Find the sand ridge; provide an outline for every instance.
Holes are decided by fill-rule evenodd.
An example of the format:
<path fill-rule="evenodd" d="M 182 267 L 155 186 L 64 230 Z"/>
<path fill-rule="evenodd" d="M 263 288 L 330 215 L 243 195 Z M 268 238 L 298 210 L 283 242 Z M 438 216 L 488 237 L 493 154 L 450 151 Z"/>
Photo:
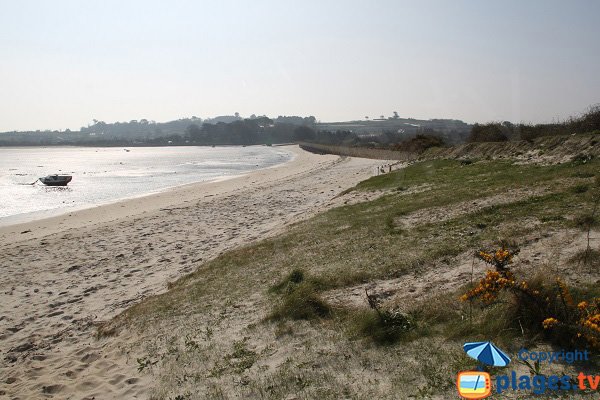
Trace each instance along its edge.
<path fill-rule="evenodd" d="M 0 393 L 15 399 L 48 398 L 146 398 L 151 384 L 148 376 L 137 373 L 135 360 L 127 352 L 123 337 L 97 339 L 95 326 L 98 322 L 109 319 L 145 297 L 165 291 L 168 283 L 192 271 L 203 262 L 227 250 L 276 233 L 287 224 L 309 217 L 334 204 L 333 199 L 344 190 L 369 177 L 382 161 L 310 154 L 291 145 L 290 150 L 296 153 L 295 159 L 279 167 L 266 169 L 224 181 L 184 186 L 167 192 L 76 212 L 35 222 L 0 228 L 1 275 L 0 285 Z"/>

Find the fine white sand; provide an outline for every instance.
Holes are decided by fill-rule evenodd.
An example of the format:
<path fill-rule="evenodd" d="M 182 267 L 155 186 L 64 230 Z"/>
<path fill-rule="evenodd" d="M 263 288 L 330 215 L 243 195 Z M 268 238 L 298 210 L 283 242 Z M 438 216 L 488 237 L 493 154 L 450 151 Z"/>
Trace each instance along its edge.
<path fill-rule="evenodd" d="M 334 197 L 344 190 L 369 177 L 382 161 L 313 154 L 302 151 L 296 146 L 288 146 L 296 155 L 295 159 L 281 166 L 262 170 L 224 181 L 187 185 L 166 192 L 75 212 L 56 217 L 0 228 L 0 395 L 11 399 L 58 398 L 73 399 L 146 398 L 151 386 L 147 376 L 136 372 L 137 362 L 125 352 L 121 337 L 97 339 L 95 325 L 114 316 L 145 297 L 166 291 L 168 282 L 192 271 L 203 262 L 227 250 L 276 233 L 292 222 L 309 217 L 335 203 Z"/>

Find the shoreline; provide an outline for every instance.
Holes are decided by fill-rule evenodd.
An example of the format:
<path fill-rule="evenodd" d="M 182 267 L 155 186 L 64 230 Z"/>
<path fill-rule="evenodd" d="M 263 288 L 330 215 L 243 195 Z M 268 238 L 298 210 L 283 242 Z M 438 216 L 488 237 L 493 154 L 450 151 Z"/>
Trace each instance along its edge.
<path fill-rule="evenodd" d="M 305 153 L 296 145 L 282 145 L 281 147 L 292 154 L 290 160 L 278 164 L 239 174 L 214 178 L 209 180 L 183 184 L 163 189 L 158 191 L 125 198 L 103 204 L 83 206 L 72 209 L 38 211 L 32 213 L 38 216 L 29 218 L 20 215 L 5 217 L 16 221 L 5 223 L 0 220 L 0 243 L 14 243 L 24 240 L 34 239 L 72 229 L 107 223 L 156 211 L 169 206 L 185 204 L 190 201 L 220 194 L 238 187 L 247 187 L 247 185 L 236 186 L 247 178 L 251 179 L 254 175 L 262 177 L 261 172 L 282 168 L 294 169 L 301 168 L 306 156 L 300 160 L 296 160 Z M 199 198 L 197 192 L 203 188 L 209 194 Z M 298 161 L 301 165 L 293 164 Z"/>
<path fill-rule="evenodd" d="M 97 326 L 148 297 L 168 291 L 168 284 L 202 267 L 204 263 L 228 251 L 275 235 L 293 223 L 310 217 L 339 204 L 338 194 L 373 175 L 373 168 L 382 161 L 307 153 L 295 146 L 288 149 L 298 155 L 287 163 L 218 182 L 198 183 L 154 195 L 79 211 L 66 215 L 0 228 L 1 275 L 0 286 L 0 391 L 12 398 L 37 398 L 50 394 L 62 398 L 146 398 L 153 385 L 147 376 L 138 374 L 135 356 L 130 358 L 130 337 L 97 338 Z"/>
<path fill-rule="evenodd" d="M 229 175 L 225 175 L 192 182 L 176 184 L 172 186 L 157 189 L 144 193 L 137 194 L 94 204 L 93 203 L 78 205 L 71 208 L 67 207 L 44 210 L 38 210 L 20 214 L 12 215 L 0 218 L 0 243 L 2 231 L 14 226 L 24 226 L 27 231 L 26 225 L 39 221 L 53 219 L 70 214 L 79 213 L 79 212 L 108 206 L 119 203 L 125 203 L 143 198 L 161 195 L 174 190 L 183 190 L 187 189 L 191 190 L 198 185 L 203 185 L 211 183 L 215 183 L 248 175 L 256 172 L 273 168 L 279 168 L 293 161 L 297 156 L 300 149 L 293 150 L 294 145 L 282 145 L 284 151 L 289 154 L 289 159 L 274 165 L 266 166 L 258 169 L 254 169 Z M 81 147 L 79 146 L 63 146 L 66 147 Z"/>

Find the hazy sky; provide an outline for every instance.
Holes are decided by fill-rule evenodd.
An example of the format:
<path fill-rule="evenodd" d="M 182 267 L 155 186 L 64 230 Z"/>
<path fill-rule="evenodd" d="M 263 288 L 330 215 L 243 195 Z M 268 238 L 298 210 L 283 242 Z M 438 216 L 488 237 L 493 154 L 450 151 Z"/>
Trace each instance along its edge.
<path fill-rule="evenodd" d="M 78 129 L 96 119 L 112 122 L 144 118 L 163 121 L 195 115 L 202 118 L 226 114 L 313 115 L 322 121 L 345 120 L 393 114 L 422 118 L 458 118 L 469 122 L 496 120 L 543 122 L 579 113 L 591 104 L 600 102 L 600 1 L 416 1 L 281 1 L 126 1 L 50 1 L 0 0 L 0 131 L 35 129 Z"/>

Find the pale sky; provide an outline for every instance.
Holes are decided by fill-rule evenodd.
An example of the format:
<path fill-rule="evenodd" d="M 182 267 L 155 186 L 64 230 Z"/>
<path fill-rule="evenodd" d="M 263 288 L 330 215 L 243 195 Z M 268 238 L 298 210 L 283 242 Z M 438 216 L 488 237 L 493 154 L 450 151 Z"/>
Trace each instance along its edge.
<path fill-rule="evenodd" d="M 0 0 L 0 130 L 78 129 L 96 119 L 109 122 L 145 119 L 165 121 L 194 115 L 203 118 L 230 114 L 313 115 L 322 121 L 338 121 L 391 115 L 396 110 L 402 117 L 429 118 L 457 118 L 468 122 L 497 120 L 547 122 L 579 113 L 600 100 L 600 1 L 462 1 L 458 0 L 438 1 L 308 1 L 244 1 L 54 0 L 50 1 Z"/>

